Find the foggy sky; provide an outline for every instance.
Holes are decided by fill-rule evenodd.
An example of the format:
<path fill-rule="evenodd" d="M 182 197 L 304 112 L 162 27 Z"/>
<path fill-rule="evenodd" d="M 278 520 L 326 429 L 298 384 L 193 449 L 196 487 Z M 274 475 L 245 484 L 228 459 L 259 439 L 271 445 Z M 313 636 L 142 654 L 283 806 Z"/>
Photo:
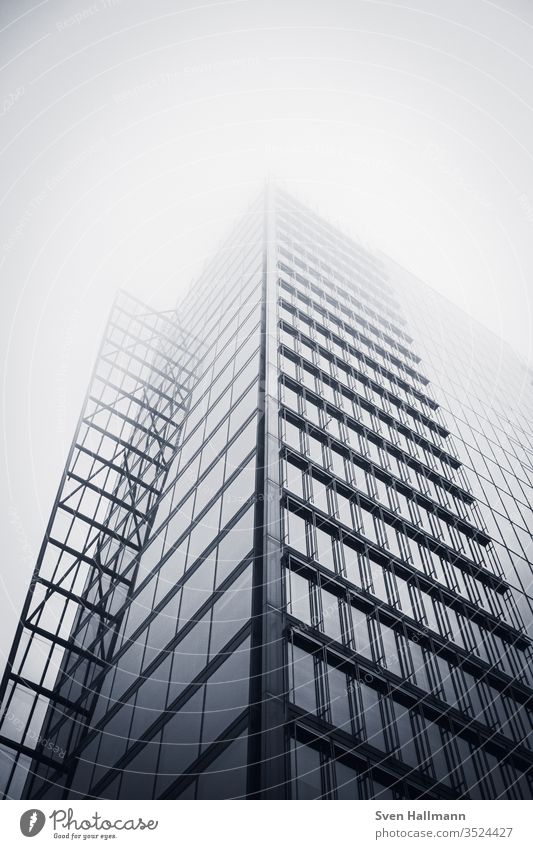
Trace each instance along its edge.
<path fill-rule="evenodd" d="M 320 213 L 404 265 L 510 342 L 527 359 L 531 359 L 533 243 L 533 6 L 528 0 L 495 3 L 482 0 L 412 0 L 408 2 L 239 0 L 206 3 L 163 0 L 82 0 L 33 2 L 2 0 L 0 7 L 1 72 L 0 125 L 0 236 L 2 383 L 2 585 L 4 596 L 0 652 L 9 645 L 62 469 L 104 323 L 116 289 L 121 286 L 157 308 L 169 309 L 270 173 Z"/>

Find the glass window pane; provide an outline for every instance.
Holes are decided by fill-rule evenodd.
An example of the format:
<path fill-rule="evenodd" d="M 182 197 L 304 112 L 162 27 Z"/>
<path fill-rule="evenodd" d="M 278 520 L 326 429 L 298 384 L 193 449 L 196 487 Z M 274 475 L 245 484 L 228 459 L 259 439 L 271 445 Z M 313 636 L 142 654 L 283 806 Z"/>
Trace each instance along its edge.
<path fill-rule="evenodd" d="M 295 780 L 293 784 L 295 798 L 300 799 L 318 799 L 322 794 L 322 788 L 320 758 L 319 752 L 306 745 L 293 741 L 293 767 Z"/>
<path fill-rule="evenodd" d="M 321 528 L 317 527 L 316 530 L 317 552 L 317 559 L 322 565 L 334 572 L 335 570 L 335 564 L 333 550 L 333 543 L 331 535 L 322 530 Z"/>
<path fill-rule="evenodd" d="M 292 679 L 293 699 L 294 703 L 308 712 L 316 714 L 317 708 L 314 663 L 313 656 L 296 646 L 292 646 Z"/>
<path fill-rule="evenodd" d="M 361 798 L 359 788 L 358 775 L 355 770 L 339 761 L 338 760 L 335 764 L 337 798 L 343 800 L 353 800 Z"/>
<path fill-rule="evenodd" d="M 285 511 L 287 536 L 289 545 L 298 551 L 302 552 L 305 556 L 307 554 L 306 535 L 306 523 L 304 519 L 289 511 Z"/>
<path fill-rule="evenodd" d="M 236 799 L 244 797 L 246 793 L 247 775 L 246 759 L 247 755 L 248 737 L 246 733 L 236 739 L 213 761 L 206 767 L 198 779 L 197 799 L 215 800 L 220 799 Z"/>
<path fill-rule="evenodd" d="M 352 733 L 351 722 L 351 716 L 349 694 L 349 680 L 345 673 L 333 667 L 329 666 L 328 671 L 331 720 L 333 724 L 350 734 Z"/>
<path fill-rule="evenodd" d="M 164 727 L 160 757 L 158 768 L 158 777 L 156 787 L 156 795 L 161 794 L 165 788 L 175 780 L 180 778 L 184 772 L 197 757 L 199 753 L 200 733 L 203 708 L 204 692 L 203 688 L 193 695 L 178 712 L 174 714 Z"/>
<path fill-rule="evenodd" d="M 337 596 L 323 589 L 321 594 L 322 602 L 322 612 L 323 630 L 330 638 L 339 642 L 343 642 L 343 633 L 340 609 L 340 601 Z"/>
<path fill-rule="evenodd" d="M 243 574 L 223 594 L 213 607 L 213 614 L 210 647 L 210 657 L 219 652 L 228 641 L 244 626 L 251 616 L 251 576 L 252 570 L 249 564 Z"/>
<path fill-rule="evenodd" d="M 359 684 L 363 707 L 364 719 L 367 738 L 368 742 L 380 749 L 385 750 L 386 748 L 380 704 L 380 699 L 377 692 L 368 687 L 365 683 L 360 682 Z"/>
<path fill-rule="evenodd" d="M 307 624 L 312 625 L 310 598 L 310 590 L 309 581 L 300 575 L 287 569 L 287 575 L 289 582 L 290 614 Z"/>
<path fill-rule="evenodd" d="M 254 521 L 254 506 L 252 505 L 224 536 L 218 545 L 217 563 L 216 584 L 217 588 L 252 549 L 253 543 Z"/>
<path fill-rule="evenodd" d="M 352 607 L 351 611 L 354 630 L 354 638 L 356 651 L 360 654 L 370 659 L 373 659 L 371 642 L 369 634 L 367 615 L 356 607 Z"/>
<path fill-rule="evenodd" d="M 301 498 L 303 498 L 303 492 L 302 469 L 287 461 L 285 465 L 286 483 L 287 489 Z"/>
<path fill-rule="evenodd" d="M 244 711 L 248 709 L 249 695 L 250 657 L 249 651 L 250 642 L 248 638 L 236 648 L 208 679 L 205 686 L 206 690 L 202 736 L 202 748 L 206 747 L 215 741 L 218 736 Z"/>
<path fill-rule="evenodd" d="M 249 500 L 255 489 L 255 454 L 247 464 L 228 487 L 224 491 L 222 499 L 221 527 L 225 526 L 233 515 L 238 512 L 245 502 Z"/>

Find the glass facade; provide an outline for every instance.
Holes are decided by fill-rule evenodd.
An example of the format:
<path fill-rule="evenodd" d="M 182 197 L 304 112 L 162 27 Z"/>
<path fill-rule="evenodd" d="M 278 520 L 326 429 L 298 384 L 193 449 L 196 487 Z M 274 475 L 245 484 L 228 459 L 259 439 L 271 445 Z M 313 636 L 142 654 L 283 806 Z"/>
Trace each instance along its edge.
<path fill-rule="evenodd" d="M 83 572 L 75 589 L 54 572 L 44 585 L 54 604 L 73 606 L 65 625 L 34 624 L 26 609 L 4 679 L 0 737 L 4 793 L 11 798 L 290 798 L 365 799 L 532 798 L 531 527 L 533 456 L 531 373 L 487 331 L 395 264 L 350 240 L 278 188 L 268 186 L 173 314 L 139 319 L 152 327 L 151 354 L 138 352 L 120 320 L 114 341 L 125 371 L 158 388 L 158 408 L 150 398 L 126 415 L 120 463 L 105 455 L 114 472 L 110 510 L 90 523 L 96 541 L 89 552 L 62 532 L 48 532 L 32 585 L 40 587 L 50 541 Z M 25 652 L 42 659 L 45 634 L 54 660 L 43 680 L 29 682 Z M 149 464 L 137 475 L 131 456 L 139 432 L 150 441 Z M 73 478 L 90 497 L 91 468 Z M 14 719 L 24 712 L 32 717 L 22 730 Z M 61 490 L 51 522 L 62 510 Z M 69 463 L 63 487 L 73 480 Z"/>

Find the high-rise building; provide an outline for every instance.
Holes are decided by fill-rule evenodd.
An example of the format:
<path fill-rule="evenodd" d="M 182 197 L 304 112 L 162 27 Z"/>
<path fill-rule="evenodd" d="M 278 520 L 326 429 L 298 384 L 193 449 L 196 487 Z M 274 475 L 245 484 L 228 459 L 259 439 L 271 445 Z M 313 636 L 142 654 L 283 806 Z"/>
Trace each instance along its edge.
<path fill-rule="evenodd" d="M 531 798 L 533 789 L 531 627 L 532 615 L 533 392 L 531 372 L 497 338 L 394 263 L 343 235 L 277 187 L 267 188 L 174 311 L 156 314 L 127 296 L 120 296 L 112 312 L 3 680 L 0 735 L 2 783 L 8 798 L 291 798 L 376 799 Z"/>

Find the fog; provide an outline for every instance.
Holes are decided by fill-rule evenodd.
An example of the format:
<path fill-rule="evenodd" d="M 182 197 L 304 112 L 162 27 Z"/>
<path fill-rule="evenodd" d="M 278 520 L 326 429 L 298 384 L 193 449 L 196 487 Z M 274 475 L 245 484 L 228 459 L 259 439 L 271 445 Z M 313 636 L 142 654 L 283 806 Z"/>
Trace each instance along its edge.
<path fill-rule="evenodd" d="M 0 630 L 0 652 L 10 642 L 75 425 L 102 329 L 117 287 L 125 288 L 157 309 L 170 309 L 269 175 L 343 229 L 388 254 L 474 315 L 531 360 L 533 241 L 532 94 L 533 8 L 528 0 L 497 3 L 472 0 L 412 0 L 408 2 L 235 0 L 209 3 L 125 0 L 3 1 L 0 7 L 1 97 L 0 267 L 2 276 L 2 520 L 4 613 Z"/>

